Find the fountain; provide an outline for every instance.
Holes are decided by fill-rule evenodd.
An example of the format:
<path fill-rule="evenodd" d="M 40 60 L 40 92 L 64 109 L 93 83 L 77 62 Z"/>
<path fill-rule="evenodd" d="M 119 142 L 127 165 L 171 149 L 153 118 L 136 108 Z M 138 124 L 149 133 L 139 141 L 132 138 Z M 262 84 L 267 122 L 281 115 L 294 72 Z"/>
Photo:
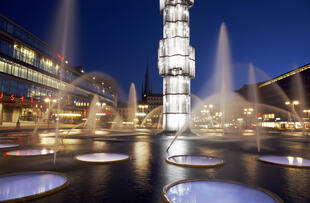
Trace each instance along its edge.
<path fill-rule="evenodd" d="M 254 109 L 255 121 L 256 134 L 257 148 L 258 152 L 260 152 L 260 134 L 259 130 L 257 114 L 258 114 L 258 101 L 259 101 L 258 97 L 256 81 L 255 76 L 253 65 L 254 64 L 250 64 L 250 83 L 252 88 L 248 89 L 250 90 L 249 95 L 250 100 L 253 101 L 254 105 Z"/>
<path fill-rule="evenodd" d="M 67 54 L 67 45 L 69 34 L 69 21 L 71 13 L 73 6 L 73 0 L 66 0 L 64 3 L 64 10 L 63 15 L 64 13 L 64 19 L 59 23 L 63 23 L 61 29 L 63 31 L 62 35 L 60 39 L 62 40 L 62 47 L 61 52 L 63 57 L 66 58 Z M 61 104 L 63 92 L 60 88 L 58 91 L 57 115 L 56 120 L 55 140 L 54 145 L 54 151 L 55 149 L 54 158 L 54 165 L 56 162 L 56 158 L 59 145 L 58 141 L 59 133 L 60 111 L 61 113 Z M 60 66 L 61 70 L 59 76 L 60 80 L 63 80 L 65 71 L 62 70 L 64 70 L 65 62 L 63 59 Z"/>
<path fill-rule="evenodd" d="M 84 124 L 84 128 L 87 127 L 88 131 L 92 134 L 93 134 L 96 128 L 96 117 L 97 113 L 99 113 L 101 109 L 101 106 L 99 100 L 98 95 L 94 95 L 89 108 L 89 112 L 88 115 L 87 120 Z"/>
<path fill-rule="evenodd" d="M 226 202 L 231 202 L 246 203 L 250 202 L 255 203 L 281 203 L 283 202 L 277 195 L 258 187 L 249 186 L 234 182 L 230 181 L 216 180 L 200 179 L 195 180 L 184 180 L 173 183 L 164 187 L 162 194 L 162 198 L 164 202 L 173 202 L 177 203 L 194 202 L 198 203 L 209 202 L 219 203 Z"/>
<path fill-rule="evenodd" d="M 19 145 L 17 144 L 0 144 L 0 149 L 4 149 L 11 148 L 19 147 Z"/>
<path fill-rule="evenodd" d="M 130 87 L 128 103 L 128 116 L 127 120 L 128 122 L 132 122 L 132 126 L 135 127 L 136 118 L 137 108 L 137 102 L 136 89 L 134 83 L 131 83 Z"/>
<path fill-rule="evenodd" d="M 265 162 L 266 163 L 278 165 L 291 167 L 302 168 L 310 168 L 310 161 L 309 159 L 305 159 L 301 157 L 285 156 L 261 156 L 260 158 L 259 156 L 259 161 Z"/>
<path fill-rule="evenodd" d="M 222 136 L 235 132 L 231 127 L 233 122 L 238 123 L 237 119 L 245 116 L 246 123 L 249 115 L 255 119 L 256 133 L 256 144 L 258 152 L 261 150 L 257 116 L 258 110 L 258 98 L 257 87 L 253 85 L 253 89 L 249 89 L 253 101 L 247 101 L 239 95 L 233 91 L 229 42 L 227 32 L 226 26 L 223 22 L 220 31 L 216 61 L 216 69 L 213 84 L 214 90 L 213 95 L 209 96 L 202 100 L 199 99 L 193 111 L 194 120 L 197 114 L 207 116 L 207 119 L 201 119 L 203 122 L 210 121 L 214 127 L 218 123 L 222 132 Z M 225 202 L 229 201 L 244 202 L 282 202 L 280 198 L 273 194 L 263 189 L 244 185 L 228 181 L 208 180 L 198 179 L 200 180 L 186 180 L 174 183 L 165 187 L 163 193 L 163 200 L 166 202 L 190 202 L 194 200 L 196 202 Z M 223 160 L 214 157 L 197 155 L 175 155 L 167 158 L 166 162 L 174 165 L 192 167 L 210 167 L 224 164 Z M 186 125 L 178 130 L 173 139 L 168 146 L 167 151 L 171 148 L 176 139 L 184 133 L 186 129 Z M 255 84 L 256 82 L 254 72 L 253 65 L 250 65 L 250 83 Z M 264 107 L 270 108 L 267 104 Z M 252 107 L 248 109 L 244 107 Z"/>
<path fill-rule="evenodd" d="M 66 177 L 60 174 L 51 172 L 30 172 L 26 173 L 21 173 L 4 175 L 0 176 L 0 201 L 10 201 L 14 202 L 25 201 L 49 195 L 58 191 L 64 188 L 68 185 L 68 181 Z"/>
<path fill-rule="evenodd" d="M 43 117 L 39 120 L 40 121 L 36 123 L 34 129 L 32 133 L 32 136 L 34 136 L 38 133 L 37 132 L 42 124 L 47 120 L 49 119 L 50 112 L 52 111 L 53 107 L 53 102 L 51 106 L 50 104 L 48 109 L 47 107 L 47 112 L 43 114 Z M 48 123 L 50 122 L 48 121 L 47 121 Z"/>
<path fill-rule="evenodd" d="M 110 130 L 122 129 L 123 127 L 123 120 L 122 118 L 117 111 L 113 110 L 115 115 L 114 119 L 113 120 L 111 125 Z"/>
<path fill-rule="evenodd" d="M 75 159 L 82 162 L 91 163 L 103 164 L 118 163 L 127 161 L 131 160 L 129 156 L 124 154 L 106 153 L 90 153 L 92 154 L 87 154 L 79 155 L 75 156 Z"/>
<path fill-rule="evenodd" d="M 214 92 L 208 97 L 201 99 L 195 95 L 191 95 L 197 102 L 193 111 L 193 117 L 190 119 L 190 79 L 195 76 L 194 69 L 195 53 L 194 48 L 189 45 L 189 10 L 193 5 L 195 0 L 160 0 L 160 8 L 164 16 L 164 39 L 160 41 L 159 58 L 159 70 L 164 79 L 164 105 L 156 108 L 147 114 L 139 127 L 147 127 L 147 122 L 155 116 L 163 114 L 163 117 L 156 117 L 158 120 L 157 129 L 163 121 L 163 130 L 175 132 L 174 137 L 168 146 L 167 153 L 179 136 L 186 140 L 192 140 L 190 136 L 181 137 L 184 134 L 189 135 L 188 130 L 195 127 L 191 123 L 203 123 L 197 126 L 197 134 L 200 135 L 198 130 L 214 129 L 220 132 L 223 142 L 229 136 L 236 134 L 239 136 L 245 134 L 254 124 L 256 129 L 256 143 L 257 151 L 261 152 L 261 134 L 257 117 L 259 111 L 264 108 L 284 113 L 289 112 L 277 107 L 260 103 L 256 76 L 254 72 L 254 65 L 250 65 L 249 84 L 249 102 L 233 91 L 231 63 L 229 43 L 226 25 L 221 23 L 217 53 L 214 80 L 212 85 Z M 162 197 L 164 202 L 283 202 L 278 196 L 261 188 L 230 181 L 205 179 L 195 179 L 193 180 L 183 180 L 167 185 L 163 190 Z M 55 192 L 67 185 L 67 178 L 59 174 L 52 173 L 30 172 L 32 173 L 14 174 L 0 176 L 0 201 L 23 201 Z M 181 155 L 167 156 L 166 163 L 179 166 L 172 174 L 174 178 L 178 177 L 174 173 L 182 173 L 187 170 L 197 170 L 182 167 L 214 167 L 224 165 L 224 160 L 209 155 Z M 158 140 L 163 141 L 165 147 L 170 138 L 164 137 L 151 138 L 144 136 L 137 138 L 137 133 L 140 129 L 134 129 L 132 134 L 124 133 L 127 137 L 122 140 L 117 138 L 105 139 L 103 145 L 96 146 L 100 149 L 110 141 L 114 142 L 119 141 L 133 141 L 136 151 L 143 153 L 146 149 L 149 155 L 153 152 L 152 143 L 157 148 Z M 58 149 L 59 125 L 59 117 L 61 110 L 61 103 L 62 97 L 69 88 L 58 92 L 57 114 L 55 140 L 53 149 L 29 149 L 4 152 L 4 156 L 33 156 L 54 154 L 54 164 L 56 159 L 56 153 Z M 131 82 L 128 101 L 128 115 L 126 120 L 131 126 L 122 126 L 123 121 L 116 110 L 112 109 L 115 116 L 110 129 L 111 131 L 119 128 L 128 130 L 137 127 L 137 99 L 135 85 Z M 128 154 L 108 153 L 101 152 L 76 155 L 74 159 L 81 162 L 92 164 L 110 164 L 128 161 L 132 158 Z M 294 167 L 310 167 L 310 160 L 301 157 L 269 156 L 261 156 L 258 161 Z M 94 95 L 91 102 L 86 122 L 77 125 L 68 132 L 83 125 L 91 133 L 89 137 L 96 136 L 97 120 L 96 116 L 101 110 L 100 100 L 98 96 Z M 140 162 L 136 165 L 151 165 L 143 168 L 147 173 L 155 166 L 150 163 L 150 159 L 157 160 L 157 155 L 140 161 L 143 154 L 136 153 L 135 161 Z M 65 27 L 62 53 L 66 53 L 66 44 L 68 33 L 68 19 L 69 13 L 66 9 L 64 21 Z M 190 150 L 198 150 L 201 154 L 205 154 L 205 149 L 210 154 L 215 153 L 212 147 L 208 148 L 204 145 Z M 301 78 L 297 77 L 299 100 L 304 102 Z M 0 149 L 20 146 L 11 144 L 0 144 Z M 248 112 L 242 112 L 245 107 L 251 107 L 251 118 L 248 120 Z M 192 146 L 181 144 L 178 149 L 187 150 Z M 245 126 L 243 134 L 244 119 L 251 124 Z M 67 10 L 70 7 L 70 0 L 65 3 Z M 48 117 L 51 108 L 49 108 L 43 119 Z M 203 136 L 197 136 L 197 140 L 204 140 Z M 169 165 L 161 168 L 177 168 Z M 37 131 L 41 123 L 40 121 L 33 134 Z M 299 117 L 298 113 L 293 112 L 295 117 Z M 181 12 L 169 12 L 175 9 Z M 147 147 L 140 149 L 145 143 Z M 287 94 L 282 97 L 287 100 Z M 138 174 L 141 166 L 137 167 Z M 59 79 L 63 78 L 62 72 Z M 143 179 L 149 179 L 146 175 Z M 105 174 L 109 174 L 108 169 Z M 192 173 L 183 174 L 185 176 Z M 94 178 L 98 177 L 95 173 Z"/>
<path fill-rule="evenodd" d="M 220 111 L 222 114 L 221 124 L 224 133 L 225 125 L 226 120 L 227 122 L 228 112 L 228 105 L 230 101 L 229 95 L 231 95 L 233 91 L 232 90 L 231 71 L 231 67 L 230 52 L 229 43 L 226 26 L 223 22 L 220 29 L 220 34 L 219 38 L 216 63 L 215 85 L 215 90 L 220 93 L 220 99 L 219 97 L 220 105 Z"/>
<path fill-rule="evenodd" d="M 139 126 L 144 127 L 148 120 L 149 119 L 151 119 L 153 123 L 153 119 L 152 119 L 154 116 L 158 116 L 157 119 L 161 114 L 162 116 L 163 106 L 159 106 L 155 108 L 147 114 L 141 123 L 141 125 Z M 157 122 L 157 128 L 158 128 L 161 122 L 159 119 Z"/>
<path fill-rule="evenodd" d="M 220 159 L 213 157 L 209 156 L 193 155 L 173 155 L 175 156 L 168 157 L 166 160 L 167 163 L 180 166 L 191 167 L 212 167 L 219 166 L 224 164 L 224 161 Z"/>
<path fill-rule="evenodd" d="M 54 150 L 52 149 L 25 149 L 23 150 L 19 150 L 6 152 L 5 155 L 8 156 L 22 157 L 35 156 L 41 156 L 54 154 Z"/>

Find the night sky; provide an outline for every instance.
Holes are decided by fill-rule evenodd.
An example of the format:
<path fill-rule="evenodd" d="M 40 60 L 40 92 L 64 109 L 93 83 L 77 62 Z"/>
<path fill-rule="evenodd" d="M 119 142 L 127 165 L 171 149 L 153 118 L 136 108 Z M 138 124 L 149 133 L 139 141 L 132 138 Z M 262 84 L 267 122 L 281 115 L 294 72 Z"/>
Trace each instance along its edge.
<path fill-rule="evenodd" d="M 212 86 L 205 87 L 206 82 L 210 80 L 214 71 L 216 50 L 220 26 L 222 22 L 226 23 L 230 40 L 233 69 L 235 80 L 235 88 L 240 88 L 243 84 L 248 82 L 248 64 L 251 62 L 262 71 L 257 71 L 259 80 L 265 80 L 264 72 L 272 78 L 305 64 L 310 63 L 310 0 L 195 0 L 195 4 L 191 11 L 191 45 L 196 48 L 196 77 L 192 82 L 192 92 L 201 95 L 205 94 Z M 146 65 L 149 60 L 152 87 L 155 92 L 162 92 L 162 80 L 158 74 L 157 67 L 157 51 L 159 41 L 162 37 L 162 17 L 159 12 L 159 0 L 140 0 L 136 1 L 130 0 L 74 0 L 74 5 L 70 7 L 70 22 L 66 56 L 72 66 L 79 65 L 83 66 L 87 72 L 94 71 L 104 72 L 118 80 L 121 90 L 120 95 L 127 94 L 131 81 L 136 84 L 138 93 L 140 93 Z M 63 21 L 61 5 L 65 0 L 1 0 L 0 12 L 57 49 L 62 50 L 61 41 L 63 33 L 59 27 Z"/>

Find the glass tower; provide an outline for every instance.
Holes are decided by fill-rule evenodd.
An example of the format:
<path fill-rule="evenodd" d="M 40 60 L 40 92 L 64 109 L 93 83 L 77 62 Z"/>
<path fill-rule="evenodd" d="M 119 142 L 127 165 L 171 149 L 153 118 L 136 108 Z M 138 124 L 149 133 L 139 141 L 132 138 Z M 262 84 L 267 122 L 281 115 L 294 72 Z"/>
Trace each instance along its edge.
<path fill-rule="evenodd" d="M 195 77 L 195 49 L 190 44 L 189 12 L 189 9 L 194 5 L 194 0 L 160 0 L 160 11 L 163 16 L 163 39 L 160 40 L 158 54 L 158 65 L 159 73 L 163 78 L 163 127 L 164 131 L 173 132 L 182 129 L 186 130 L 190 128 L 190 80 Z"/>

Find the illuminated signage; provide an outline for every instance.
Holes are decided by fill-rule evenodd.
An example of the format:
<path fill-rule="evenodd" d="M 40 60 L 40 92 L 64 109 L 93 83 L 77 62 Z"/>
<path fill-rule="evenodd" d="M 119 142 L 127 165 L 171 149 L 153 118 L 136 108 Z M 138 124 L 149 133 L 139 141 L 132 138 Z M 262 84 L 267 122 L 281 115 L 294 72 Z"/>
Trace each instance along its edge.
<path fill-rule="evenodd" d="M 59 54 L 57 54 L 57 57 L 62 60 L 64 60 L 64 57 Z"/>

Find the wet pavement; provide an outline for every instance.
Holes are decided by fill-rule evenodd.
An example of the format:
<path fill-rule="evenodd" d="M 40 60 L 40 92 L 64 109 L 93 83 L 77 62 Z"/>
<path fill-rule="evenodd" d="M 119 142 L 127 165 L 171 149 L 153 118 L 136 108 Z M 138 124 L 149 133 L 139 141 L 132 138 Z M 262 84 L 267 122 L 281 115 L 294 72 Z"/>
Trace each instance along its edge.
<path fill-rule="evenodd" d="M 310 138 L 305 138 L 300 135 L 296 136 L 286 133 L 267 133 L 262 138 L 262 150 L 258 154 L 254 135 L 250 133 L 234 133 L 223 135 L 217 132 L 204 132 L 196 137 L 181 137 L 174 143 L 167 154 L 166 150 L 173 137 L 158 135 L 146 130 L 113 132 L 105 130 L 97 130 L 95 136 L 91 136 L 81 130 L 75 130 L 70 132 L 66 131 L 61 132 L 65 139 L 60 140 L 55 165 L 53 155 L 26 157 L 11 157 L 4 155 L 8 150 L 0 149 L 0 175 L 18 172 L 41 171 L 48 171 L 59 172 L 68 177 L 70 183 L 68 187 L 52 195 L 34 200 L 36 202 L 161 202 L 161 192 L 164 186 L 173 182 L 185 179 L 195 179 L 200 178 L 229 180 L 261 187 L 278 195 L 285 202 L 310 202 L 310 169 L 304 168 L 293 168 L 269 164 L 258 161 L 259 157 L 265 155 L 293 156 L 310 159 Z M 37 136 L 33 136 L 28 132 L 19 132 L 15 134 L 0 134 L 0 141 L 19 144 L 21 146 L 12 150 L 52 148 L 54 143 L 54 132 L 42 132 Z M 225 165 L 213 168 L 193 168 L 177 166 L 166 163 L 165 159 L 169 156 L 181 154 L 204 155 L 224 159 Z M 74 159 L 76 155 L 99 152 L 128 154 L 132 159 L 122 163 L 96 165 L 80 162 Z"/>

